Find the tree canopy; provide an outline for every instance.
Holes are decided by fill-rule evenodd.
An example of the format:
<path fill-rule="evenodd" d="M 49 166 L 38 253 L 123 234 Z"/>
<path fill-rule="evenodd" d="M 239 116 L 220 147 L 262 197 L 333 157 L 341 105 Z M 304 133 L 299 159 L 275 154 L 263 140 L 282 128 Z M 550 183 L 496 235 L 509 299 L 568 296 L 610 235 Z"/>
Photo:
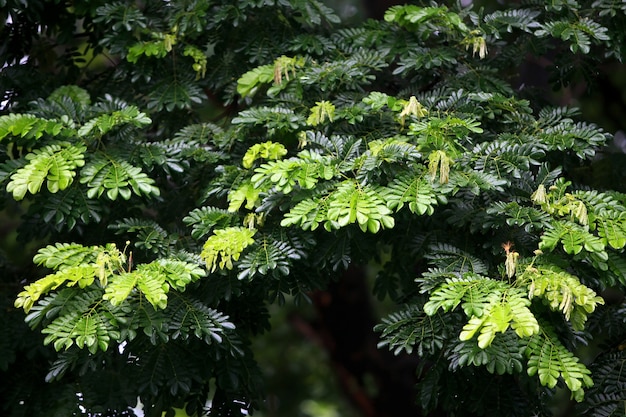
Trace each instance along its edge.
<path fill-rule="evenodd" d="M 306 305 L 317 292 L 345 282 L 354 271 L 371 279 L 370 294 L 392 310 L 375 325 L 379 349 L 408 357 L 417 383 L 409 398 L 424 415 L 511 416 L 558 415 L 553 404 L 567 404 L 569 415 L 624 416 L 625 380 L 626 193 L 606 166 L 614 134 L 589 121 L 565 94 L 592 88 L 600 72 L 622 60 L 626 51 L 626 5 L 612 0 L 562 0 L 474 4 L 417 2 L 389 7 L 382 19 L 348 25 L 328 6 L 317 0 L 34 1 L 4 0 L 2 6 L 1 54 L 0 177 L 3 232 L 0 360 L 2 409 L 5 416 L 131 415 L 139 397 L 147 417 L 184 409 L 188 415 L 227 416 L 249 414 L 264 407 L 264 383 L 250 343 L 270 330 L 270 307 L 287 304 Z"/>

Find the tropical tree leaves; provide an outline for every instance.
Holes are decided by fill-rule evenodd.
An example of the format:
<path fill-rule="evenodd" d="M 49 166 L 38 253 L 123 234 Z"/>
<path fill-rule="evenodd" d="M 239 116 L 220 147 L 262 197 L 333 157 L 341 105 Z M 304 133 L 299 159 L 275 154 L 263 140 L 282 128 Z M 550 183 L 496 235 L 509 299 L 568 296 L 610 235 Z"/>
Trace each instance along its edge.
<path fill-rule="evenodd" d="M 207 239 L 200 255 L 205 262 L 210 272 L 214 272 L 218 267 L 221 269 L 232 269 L 235 261 L 237 261 L 245 248 L 254 243 L 253 237 L 257 230 L 240 227 L 230 227 L 228 228 L 215 230 L 212 236 Z"/>
<path fill-rule="evenodd" d="M 56 350 L 66 350 L 74 346 L 88 349 L 92 354 L 99 350 L 106 351 L 112 341 L 118 342 L 135 337 L 137 326 L 147 326 L 153 332 L 156 321 L 151 319 L 142 324 L 143 319 L 137 317 L 130 306 L 145 299 L 151 307 L 150 311 L 167 309 L 170 292 L 176 293 L 174 311 L 167 315 L 174 338 L 180 337 L 187 338 L 190 334 L 200 339 L 208 338 L 221 343 L 220 332 L 235 328 L 224 315 L 213 309 L 208 309 L 197 301 L 187 300 L 180 294 L 192 283 L 205 276 L 206 271 L 199 265 L 176 259 L 159 259 L 146 264 L 139 264 L 133 271 L 127 261 L 126 256 L 113 245 L 106 247 L 87 247 L 77 244 L 58 244 L 41 249 L 35 260 L 57 271 L 28 285 L 18 296 L 15 305 L 30 313 L 25 320 L 33 327 L 43 324 L 43 333 L 47 335 L 43 343 L 52 343 Z"/>
<path fill-rule="evenodd" d="M 205 271 L 197 265 L 183 261 L 172 259 L 159 259 L 149 263 L 137 265 L 136 270 L 131 270 L 132 265 L 127 265 L 127 256 L 114 245 L 86 247 L 78 244 L 59 244 L 41 249 L 35 257 L 35 262 L 40 262 L 56 271 L 26 286 L 15 301 L 16 307 L 21 307 L 28 313 L 36 301 L 48 293 L 61 287 L 73 287 L 88 288 L 97 279 L 104 292 L 102 299 L 107 300 L 114 306 L 119 305 L 133 294 L 137 290 L 156 308 L 165 308 L 167 304 L 167 294 L 171 288 L 183 292 L 187 285 L 205 275 Z"/>
<path fill-rule="evenodd" d="M 584 394 L 584 389 L 591 387 L 593 383 L 589 369 L 570 351 L 565 347 L 548 327 L 542 334 L 532 337 L 529 341 L 527 346 L 526 353 L 529 357 L 527 372 L 529 376 L 538 375 L 541 384 L 553 389 L 558 382 L 560 377 L 563 380 L 572 393 L 572 397 L 578 401 L 582 401 Z"/>
<path fill-rule="evenodd" d="M 327 230 L 344 227 L 350 224 L 357 224 L 363 232 L 368 231 L 375 234 L 382 228 L 392 228 L 395 222 L 390 210 L 375 190 L 370 187 L 359 186 L 355 181 L 346 181 L 339 185 L 336 191 L 331 194 L 323 206 L 319 200 L 306 200 L 297 204 L 284 218 L 281 223 L 282 226 L 299 225 L 304 228 L 316 228 L 322 222 Z M 323 218 L 319 217 L 314 213 L 323 214 Z M 320 211 L 320 207 L 324 206 L 324 211 Z"/>
<path fill-rule="evenodd" d="M 521 373 L 526 368 L 548 389 L 563 380 L 578 401 L 590 384 L 589 375 L 563 340 L 589 337 L 581 330 L 603 301 L 592 288 L 624 284 L 623 250 L 626 245 L 623 195 L 580 190 L 556 177 L 569 175 L 585 159 L 587 164 L 609 137 L 597 126 L 573 120 L 578 114 L 569 108 L 542 109 L 502 78 L 530 51 L 542 53 L 558 44 L 543 38 L 560 38 L 576 52 L 590 53 L 594 45 L 617 48 L 592 11 L 575 2 L 527 3 L 518 9 L 491 13 L 443 6 L 396 6 L 388 11 L 384 21 L 333 31 L 315 26 L 337 20 L 319 1 L 239 2 L 224 5 L 174 1 L 166 8 L 107 4 L 92 10 L 100 47 L 127 59 L 91 81 L 88 88 L 109 90 L 99 79 L 121 81 L 112 94 L 142 103 L 135 107 L 107 94 L 94 105 L 85 90 L 68 86 L 33 104 L 32 112 L 0 117 L 0 152 L 5 155 L 0 176 L 16 200 L 29 198 L 26 215 L 48 231 L 96 242 L 112 234 L 134 236 L 135 260 L 127 248 L 59 244 L 42 248 L 34 260 L 54 272 L 25 286 L 15 304 L 27 311 L 29 324 L 44 328 L 47 343 L 64 352 L 51 373 L 89 368 L 112 343 L 123 344 L 129 365 L 138 369 L 140 387 L 165 403 L 171 395 L 208 395 L 186 359 L 193 340 L 221 361 L 204 367 L 206 358 L 193 358 L 218 385 L 247 393 L 249 379 L 238 344 L 231 342 L 235 324 L 217 309 L 229 308 L 246 330 L 259 331 L 258 320 L 245 317 L 278 293 L 302 291 L 321 285 L 350 263 L 366 264 L 379 285 L 407 306 L 378 325 L 382 342 L 396 352 L 413 352 L 435 363 L 420 391 L 428 408 L 438 399 L 464 392 L 441 376 L 446 368 L 459 375 L 483 376 L 470 365 L 500 375 L 513 374 L 531 397 Z M 621 10 L 601 1 L 593 5 L 614 17 Z M 280 17 L 267 33 L 259 24 L 268 15 Z M 220 114 L 207 113 L 206 98 L 217 101 Z M 83 349 L 85 356 L 72 362 L 70 353 Z M 234 28 L 259 31 L 243 37 Z M 556 333 L 549 322 L 566 322 Z M 500 246 L 508 248 L 503 262 Z"/>
<path fill-rule="evenodd" d="M 35 194 L 39 192 L 45 182 L 49 192 L 54 193 L 67 188 L 73 181 L 76 174 L 76 168 L 81 167 L 85 164 L 84 157 L 86 147 L 73 145 L 67 142 L 62 142 L 57 144 L 48 145 L 40 149 L 36 149 L 25 157 L 27 164 L 11 175 L 11 180 L 7 185 L 7 191 L 12 193 L 15 200 L 22 200 L 28 192 Z"/>
<path fill-rule="evenodd" d="M 86 184 L 88 188 L 87 195 L 90 198 L 94 198 L 99 197 L 104 194 L 111 200 L 116 200 L 119 196 L 126 200 L 130 199 L 133 193 L 137 195 L 151 195 L 158 196 L 160 193 L 159 189 L 154 185 L 154 180 L 151 178 L 138 167 L 133 166 L 129 163 L 123 160 L 115 160 L 102 155 L 93 159 L 81 172 L 81 183 Z"/>

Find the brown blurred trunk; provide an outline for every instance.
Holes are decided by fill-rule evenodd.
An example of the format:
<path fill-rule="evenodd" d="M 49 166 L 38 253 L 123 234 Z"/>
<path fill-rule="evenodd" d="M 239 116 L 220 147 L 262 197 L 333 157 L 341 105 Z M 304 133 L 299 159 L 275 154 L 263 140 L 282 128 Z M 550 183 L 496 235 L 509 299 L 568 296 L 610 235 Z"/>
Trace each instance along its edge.
<path fill-rule="evenodd" d="M 416 402 L 416 370 L 419 359 L 415 356 L 403 354 L 396 356 L 385 349 L 377 349 L 378 335 L 372 330 L 376 322 L 371 301 L 371 292 L 367 286 L 365 272 L 358 268 L 349 268 L 337 282 L 332 283 L 326 291 L 319 291 L 313 294 L 313 299 L 317 312 L 316 322 L 311 324 L 308 330 L 314 332 L 316 338 L 328 352 L 332 366 L 345 393 L 355 407 L 366 417 L 395 417 L 403 415 L 414 417 L 422 416 L 421 408 Z"/>

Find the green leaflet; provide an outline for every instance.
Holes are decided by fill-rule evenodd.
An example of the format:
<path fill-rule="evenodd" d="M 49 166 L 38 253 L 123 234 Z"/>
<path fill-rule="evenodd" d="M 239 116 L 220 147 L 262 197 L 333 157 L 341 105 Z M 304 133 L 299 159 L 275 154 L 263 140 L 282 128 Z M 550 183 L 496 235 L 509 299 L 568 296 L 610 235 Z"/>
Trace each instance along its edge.
<path fill-rule="evenodd" d="M 358 176 L 374 173 L 382 167 L 407 164 L 413 165 L 420 160 L 422 155 L 418 152 L 418 148 L 415 144 L 410 143 L 404 138 L 392 138 L 384 140 L 374 140 L 367 143 L 368 148 L 364 155 L 360 164 Z"/>
<path fill-rule="evenodd" d="M 472 273 L 464 273 L 461 279 L 446 279 L 444 283 L 431 293 L 429 300 L 424 306 L 424 312 L 432 317 L 440 308 L 445 312 L 453 310 L 463 301 L 462 308 L 467 316 L 482 316 L 484 312 L 485 307 L 493 302 L 489 298 L 492 293 L 500 293 L 508 288 L 507 284 L 501 281 L 498 281 Z"/>
<path fill-rule="evenodd" d="M 281 226 L 298 225 L 304 229 L 315 230 L 322 222 L 326 230 L 338 229 L 356 223 L 363 232 L 377 233 L 381 228 L 393 228 L 395 221 L 391 215 L 392 211 L 388 208 L 381 196 L 372 187 L 359 185 L 353 180 L 348 180 L 339 184 L 336 190 L 323 199 L 316 197 L 304 200 L 295 205 L 285 216 L 281 222 Z"/>
<path fill-rule="evenodd" d="M 244 168 L 251 168 L 255 161 L 260 158 L 268 160 L 275 160 L 280 159 L 287 154 L 287 150 L 283 144 L 267 141 L 269 142 L 259 143 L 254 145 L 249 148 L 244 155 L 242 164 Z"/>
<path fill-rule="evenodd" d="M 579 402 L 583 399 L 584 393 L 584 389 L 592 386 L 591 372 L 579 360 L 573 353 L 566 349 L 553 332 L 549 329 L 541 333 L 530 338 L 527 345 L 526 353 L 528 360 L 527 372 L 529 376 L 538 375 L 541 384 L 550 388 L 554 388 L 561 377 L 572 393 L 572 397 Z"/>
<path fill-rule="evenodd" d="M 407 174 L 394 178 L 392 182 L 380 190 L 381 197 L 387 202 L 387 206 L 392 210 L 399 211 L 406 204 L 412 213 L 432 215 L 435 207 L 438 203 L 440 199 L 445 201 L 443 195 L 438 194 L 436 190 L 433 188 L 433 184 L 422 175 L 415 175 Z"/>
<path fill-rule="evenodd" d="M 483 366 L 491 373 L 495 373 L 499 375 L 521 373 L 524 367 L 525 358 L 524 357 L 525 344 L 521 343 L 519 338 L 514 332 L 509 330 L 503 333 L 493 340 L 491 344 L 484 348 L 480 347 L 477 340 L 459 341 L 449 353 L 448 358 L 452 369 L 469 366 Z"/>
<path fill-rule="evenodd" d="M 519 337 L 517 344 L 525 344 L 525 354 L 528 358 L 528 376 L 538 374 L 541 384 L 552 388 L 557 384 L 559 378 L 563 379 L 577 401 L 582 401 L 585 387 L 589 387 L 593 384 L 589 371 L 574 354 L 565 348 L 547 324 L 541 326 L 529 308 L 531 303 L 525 289 L 511 287 L 505 282 L 492 280 L 472 274 L 466 274 L 462 280 L 449 279 L 432 293 L 429 300 L 424 307 L 424 313 L 433 317 L 440 308 L 444 311 L 452 310 L 462 303 L 464 312 L 470 319 L 463 327 L 459 340 L 465 343 L 457 346 L 452 355 L 453 363 L 463 367 L 468 364 L 485 365 L 489 364 L 489 355 L 499 355 L 498 350 L 491 347 L 499 333 L 504 337 L 509 328 Z M 573 277 L 561 271 L 544 270 L 542 275 L 533 275 L 530 297 L 541 296 L 551 299 L 553 308 L 566 309 L 571 315 L 566 315 L 576 329 L 581 330 L 587 314 L 592 312 L 596 304 L 603 304 L 602 298 L 596 297 L 594 292 L 583 286 Z M 519 362 L 519 354 L 517 359 L 509 359 L 505 356 L 500 359 L 498 373 L 509 372 L 509 364 Z M 472 340 L 476 340 L 478 349 L 491 349 L 488 354 L 473 350 L 471 346 Z M 536 273 L 534 268 L 520 277 L 520 282 L 526 282 L 529 274 Z M 559 288 L 546 283 L 550 278 L 559 283 Z M 573 304 L 577 304 L 584 312 L 577 311 Z M 518 363 L 518 373 L 521 368 Z"/>
<path fill-rule="evenodd" d="M 449 12 L 447 6 L 433 7 L 422 7 L 412 5 L 408 6 L 394 6 L 388 9 L 384 16 L 385 21 L 390 22 L 395 22 L 401 25 L 411 28 L 416 28 L 421 26 L 423 31 L 433 31 L 432 27 L 447 28 L 457 30 L 461 32 L 467 32 L 468 28 L 462 21 L 460 16 L 453 12 Z M 426 21 L 431 25 L 425 25 Z"/>
<path fill-rule="evenodd" d="M 7 185 L 7 191 L 12 193 L 15 200 L 22 200 L 28 192 L 35 195 L 40 191 L 45 181 L 48 191 L 54 193 L 66 189 L 73 181 L 76 174 L 75 169 L 84 165 L 84 155 L 86 147 L 73 145 L 67 142 L 62 142 L 57 144 L 48 145 L 26 155 L 27 164 L 18 170 L 11 176 L 11 180 Z"/>
<path fill-rule="evenodd" d="M 120 335 L 106 310 L 101 310 L 97 308 L 101 291 L 95 290 L 77 294 L 67 300 L 66 309 L 62 314 L 52 320 L 41 332 L 46 335 L 44 345 L 52 343 L 56 351 L 66 350 L 75 345 L 79 348 L 87 348 L 93 355 L 99 350 L 106 351 L 112 339 L 117 339 Z"/>
<path fill-rule="evenodd" d="M 463 341 L 473 338 L 476 333 L 478 333 L 478 346 L 483 349 L 491 345 L 497 333 L 504 333 L 509 327 L 514 330 L 518 337 L 523 338 L 531 336 L 539 332 L 539 325 L 533 314 L 529 309 L 530 303 L 523 290 L 517 289 L 513 289 L 503 293 L 492 293 L 489 297 L 489 305 L 485 307 L 482 317 L 472 316 L 459 335 L 459 339 Z"/>
<path fill-rule="evenodd" d="M 598 218 L 596 222 L 597 224 L 598 235 L 602 238 L 604 242 L 614 249 L 622 249 L 626 244 L 626 220 L 619 218 Z"/>
<path fill-rule="evenodd" d="M 258 201 L 263 188 L 255 186 L 251 181 L 246 181 L 241 184 L 235 189 L 228 194 L 228 202 L 229 200 L 228 212 L 236 213 L 245 202 L 245 208 L 249 210 L 253 209 Z"/>
<path fill-rule="evenodd" d="M 132 329 L 122 329 L 127 323 L 122 312 L 116 309 L 134 300 L 145 298 L 154 309 L 166 309 L 168 301 L 168 294 L 171 289 L 180 292 L 184 291 L 187 285 L 206 275 L 206 271 L 198 265 L 174 259 L 159 259 L 150 263 L 138 265 L 134 271 L 125 270 L 126 256 L 112 245 L 87 247 L 76 244 L 59 244 L 41 249 L 35 258 L 36 262 L 41 263 L 57 271 L 26 286 L 16 299 L 15 306 L 30 312 L 26 320 L 32 327 L 46 322 L 42 332 L 47 335 L 43 344 L 52 344 L 56 350 L 68 349 L 74 345 L 94 353 L 99 349 L 105 352 L 112 340 L 120 340 L 123 334 L 128 336 L 134 333 Z M 208 330 L 202 330 L 196 336 L 214 335 Z M 225 327 L 232 326 L 222 320 Z"/>
<path fill-rule="evenodd" d="M 215 343 L 221 343 L 223 339 L 228 337 L 227 331 L 235 329 L 235 325 L 229 320 L 229 317 L 212 308 L 207 307 L 204 303 L 194 299 L 187 299 L 184 297 L 177 297 L 172 303 L 171 307 L 172 313 L 172 322 L 171 327 L 173 328 L 172 339 L 187 339 L 192 335 L 208 344 Z"/>
<path fill-rule="evenodd" d="M 30 114 L 16 114 L 11 114 L 0 116 L 0 142 L 9 135 L 26 139 L 39 139 L 45 134 L 56 136 L 60 134 L 66 127 L 64 123 L 56 120 L 50 120 L 42 119 Z"/>
<path fill-rule="evenodd" d="M 382 319 L 382 322 L 375 327 L 375 331 L 381 332 L 381 340 L 378 344 L 378 347 L 388 346 L 396 355 L 404 351 L 410 355 L 415 350 L 418 355 L 422 356 L 426 353 L 435 354 L 437 350 L 442 348 L 447 337 L 447 329 L 442 316 L 428 316 L 424 312 L 413 306 L 407 306 L 405 309 L 391 314 L 387 317 Z"/>
<path fill-rule="evenodd" d="M 156 196 L 160 195 L 160 189 L 153 185 L 156 182 L 151 178 L 138 167 L 133 166 L 125 160 L 119 160 L 107 158 L 103 155 L 99 155 L 87 164 L 81 172 L 81 177 L 80 182 L 87 185 L 88 189 L 87 194 L 88 198 L 98 198 L 106 192 L 106 196 L 111 200 L 115 200 L 120 196 L 126 200 L 130 199 L 133 193 L 136 195 Z"/>
<path fill-rule="evenodd" d="M 228 320 L 227 316 L 181 293 L 176 293 L 168 307 L 172 318 L 167 324 L 162 310 L 155 310 L 151 304 L 143 302 L 140 296 L 123 301 L 124 307 L 115 307 L 103 301 L 103 291 L 100 287 L 77 291 L 73 288 L 66 288 L 45 298 L 27 317 L 26 321 L 33 327 L 44 322 L 45 344 L 52 344 L 57 351 L 66 350 L 74 346 L 88 349 L 93 355 L 97 350 L 106 351 L 113 341 L 117 342 L 134 339 L 139 328 L 156 344 L 157 340 L 166 341 L 170 336 L 174 339 L 185 339 L 195 337 L 209 343 L 215 342 L 220 343 L 229 337 L 227 332 L 235 328 L 234 324 Z M 56 376 L 65 371 L 59 369 Z"/>
<path fill-rule="evenodd" d="M 154 56 L 157 58 L 162 58 L 172 51 L 172 47 L 177 43 L 177 38 L 175 33 L 160 33 L 154 32 L 150 34 L 156 40 L 137 43 L 129 48 L 128 53 L 126 57 L 129 62 L 136 63 L 141 55 L 149 56 Z"/>
<path fill-rule="evenodd" d="M 116 127 L 126 124 L 131 124 L 137 127 L 141 127 L 149 124 L 153 121 L 144 113 L 139 111 L 137 107 L 133 106 L 129 106 L 120 110 L 114 111 L 109 114 L 104 114 L 92 119 L 87 122 L 79 129 L 77 133 L 79 137 L 83 137 L 93 135 L 100 136 L 106 134 Z"/>
<path fill-rule="evenodd" d="M 237 261 L 245 248 L 251 245 L 255 242 L 253 238 L 257 230 L 240 227 L 227 227 L 229 228 L 215 230 L 213 235 L 206 240 L 200 255 L 206 263 L 207 267 L 210 272 L 214 272 L 218 267 L 221 269 L 233 269 L 233 261 Z"/>
<path fill-rule="evenodd" d="M 129 272 L 123 272 L 112 277 L 106 289 L 102 299 L 110 301 L 115 306 L 119 305 L 128 298 L 133 290 L 138 289 L 154 307 L 163 309 L 167 307 L 169 289 L 173 288 L 179 291 L 184 291 L 187 285 L 205 275 L 205 271 L 196 265 L 176 260 L 160 259 L 147 264 L 138 265 L 135 271 Z"/>
<path fill-rule="evenodd" d="M 300 159 L 291 159 L 267 162 L 255 169 L 255 173 L 250 180 L 256 189 L 261 189 L 271 184 L 276 190 L 289 194 L 296 186 L 303 189 L 313 189 L 320 179 L 330 180 L 337 174 L 336 167 L 332 165 L 328 158 L 315 157 L 307 151 L 302 151 L 299 155 Z"/>
<path fill-rule="evenodd" d="M 542 236 L 539 245 L 540 250 L 549 251 L 554 250 L 557 245 L 561 243 L 566 253 L 574 255 L 579 253 L 584 249 L 588 252 L 596 253 L 606 259 L 605 243 L 599 238 L 580 226 L 570 222 L 556 222 L 552 224 L 553 228 L 545 232 Z"/>
<path fill-rule="evenodd" d="M 562 312 L 567 320 L 571 322 L 574 329 L 582 331 L 588 316 L 595 310 L 598 305 L 604 305 L 604 300 L 596 292 L 581 283 L 577 277 L 568 273 L 553 265 L 538 265 L 527 268 L 518 279 L 522 282 L 527 283 L 529 287 L 529 298 L 542 297 L 552 310 Z"/>
<path fill-rule="evenodd" d="M 192 226 L 191 236 L 197 239 L 204 237 L 212 231 L 214 227 L 224 228 L 231 225 L 235 217 L 234 214 L 226 210 L 205 206 L 192 210 L 187 216 L 183 218 L 183 222 L 189 226 Z"/>
<path fill-rule="evenodd" d="M 24 287 L 24 290 L 19 293 L 14 303 L 15 307 L 19 308 L 23 308 L 25 312 L 29 312 L 39 298 L 51 291 L 56 289 L 63 285 L 66 286 L 72 286 L 76 285 L 82 289 L 92 284 L 99 275 L 100 268 L 94 264 L 80 265 L 67 267 L 62 270 L 38 280 L 31 284 Z"/>
<path fill-rule="evenodd" d="M 97 246 L 87 247 L 77 244 L 59 244 L 48 246 L 40 250 L 33 260 L 57 271 L 26 286 L 18 295 L 14 305 L 28 312 L 37 300 L 54 290 L 64 287 L 77 286 L 84 289 L 93 285 L 96 277 L 105 292 L 101 299 L 108 300 L 114 305 L 119 305 L 129 297 L 135 288 L 139 289 L 150 303 L 156 307 L 165 308 L 167 303 L 167 293 L 171 287 L 178 291 L 184 291 L 187 285 L 205 275 L 205 271 L 197 265 L 182 261 L 170 259 L 159 259 L 147 264 L 139 264 L 135 271 L 125 271 L 127 256 L 112 244 L 103 247 Z"/>
<path fill-rule="evenodd" d="M 576 22 L 564 20 L 549 22 L 542 25 L 540 29 L 535 32 L 536 36 L 540 37 L 550 35 L 556 38 L 559 38 L 565 41 L 570 41 L 570 50 L 575 53 L 579 51 L 585 54 L 589 53 L 592 41 L 596 42 L 599 41 L 609 40 L 609 36 L 607 35 L 608 29 L 587 18 L 582 18 Z"/>
<path fill-rule="evenodd" d="M 539 332 L 539 326 L 533 314 L 529 309 L 530 301 L 523 289 L 512 288 L 506 283 L 469 273 L 461 280 L 453 280 L 449 279 L 432 293 L 429 300 L 424 306 L 424 312 L 432 317 L 441 308 L 444 312 L 453 310 L 461 303 L 466 316 L 470 318 L 468 322 L 464 327 L 459 337 L 462 341 L 470 340 L 478 333 L 478 346 L 483 349 L 491 345 L 497 333 L 503 333 L 510 328 L 521 338 L 530 336 Z"/>
<path fill-rule="evenodd" d="M 158 224 L 154 221 L 146 219 L 134 218 L 126 218 L 108 226 L 110 230 L 115 230 L 116 234 L 127 234 L 134 233 L 134 246 L 139 249 L 143 249 L 163 256 L 167 255 L 176 239 L 176 237 L 169 234 Z"/>
<path fill-rule="evenodd" d="M 327 220 L 328 207 L 326 199 L 316 198 L 311 198 L 302 201 L 293 206 L 288 213 L 286 213 L 280 224 L 281 226 L 286 227 L 296 225 L 300 227 L 304 230 L 314 230 L 318 228 L 320 224 L 324 224 Z"/>
<path fill-rule="evenodd" d="M 47 246 L 38 250 L 37 254 L 33 257 L 33 262 L 51 269 L 62 269 L 62 268 L 95 262 L 99 257 L 102 250 L 108 252 L 111 260 L 112 253 L 117 257 L 116 264 L 119 262 L 123 263 L 125 258 L 121 254 L 114 245 L 108 245 L 104 248 L 90 247 L 86 247 L 80 244 L 74 243 L 55 243 L 57 244 Z"/>
<path fill-rule="evenodd" d="M 294 261 L 302 259 L 303 255 L 302 249 L 299 242 L 278 241 L 270 237 L 263 237 L 263 239 L 258 241 L 254 248 L 244 255 L 240 261 L 238 267 L 240 271 L 237 276 L 239 280 L 246 279 L 252 279 L 256 274 L 267 275 L 272 272 L 275 277 L 283 276 L 287 276 Z"/>
<path fill-rule="evenodd" d="M 330 122 L 334 121 L 336 108 L 330 101 L 320 101 L 315 103 L 317 104 L 310 109 L 310 114 L 306 121 L 307 125 L 312 126 L 316 126 L 325 122 L 326 118 Z"/>
<path fill-rule="evenodd" d="M 243 74 L 237 81 L 237 93 L 243 97 L 251 95 L 257 90 L 259 84 L 264 84 L 268 83 L 274 79 L 274 65 L 265 65 L 253 69 Z"/>
<path fill-rule="evenodd" d="M 377 233 L 381 228 L 393 228 L 395 221 L 389 214 L 393 213 L 389 210 L 384 202 L 372 188 L 365 186 L 361 187 L 354 181 L 346 181 L 338 186 L 336 191 L 329 196 L 327 218 L 330 223 L 326 223 L 331 227 L 344 227 L 350 224 L 357 223 L 363 232 L 368 231 L 372 233 Z"/>
<path fill-rule="evenodd" d="M 77 284 L 80 288 L 85 288 L 93 283 L 95 278 L 98 278 L 102 285 L 106 285 L 108 276 L 120 270 L 126 262 L 126 256 L 116 248 L 115 244 L 109 244 L 104 247 L 100 246 L 87 247 L 77 244 L 57 244 L 40 249 L 34 257 L 34 262 L 56 270 L 57 272 L 37 280 L 31 284 L 24 287 L 23 291 L 19 293 L 14 304 L 17 308 L 22 308 L 27 312 L 31 309 L 36 301 L 51 291 L 63 286 L 73 286 Z"/>
<path fill-rule="evenodd" d="M 259 66 L 243 74 L 237 81 L 237 93 L 244 97 L 254 95 L 260 86 L 274 81 L 274 85 L 268 93 L 274 94 L 284 88 L 283 80 L 287 81 L 291 78 L 295 76 L 296 69 L 302 67 L 305 60 L 301 57 L 290 57 L 283 55 L 275 60 L 274 64 Z"/>

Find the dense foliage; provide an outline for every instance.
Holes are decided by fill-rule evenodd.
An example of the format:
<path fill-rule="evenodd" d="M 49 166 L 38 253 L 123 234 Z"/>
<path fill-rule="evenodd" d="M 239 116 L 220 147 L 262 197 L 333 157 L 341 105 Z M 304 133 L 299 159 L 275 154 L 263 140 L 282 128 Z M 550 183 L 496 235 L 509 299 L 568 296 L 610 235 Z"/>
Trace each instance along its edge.
<path fill-rule="evenodd" d="M 235 415 L 261 407 L 263 385 L 249 342 L 269 328 L 268 305 L 287 302 L 306 303 L 312 291 L 325 288 L 352 266 L 366 267 L 374 276 L 373 295 L 396 306 L 376 327 L 382 348 L 419 357 L 416 399 L 425 415 L 552 415 L 552 403 L 566 391 L 573 401 L 572 415 L 624 416 L 626 382 L 623 375 L 626 308 L 626 196 L 618 185 L 590 176 L 613 134 L 581 119 L 579 110 L 553 102 L 548 90 L 592 83 L 600 66 L 621 61 L 626 49 L 626 6 L 610 0 L 509 3 L 500 9 L 428 3 L 391 7 L 382 19 L 347 28 L 330 8 L 315 0 L 88 2 L 30 2 L 0 1 L 5 25 L 1 32 L 3 113 L 0 117 L 0 178 L 4 216 L 16 223 L 18 247 L 4 246 L 1 355 L 3 415 L 125 415 L 140 397 L 151 417 L 181 406 L 190 414 Z M 534 59 L 550 81 L 523 85 L 518 73 Z M 32 255 L 37 268 L 27 268 L 18 254 Z"/>

